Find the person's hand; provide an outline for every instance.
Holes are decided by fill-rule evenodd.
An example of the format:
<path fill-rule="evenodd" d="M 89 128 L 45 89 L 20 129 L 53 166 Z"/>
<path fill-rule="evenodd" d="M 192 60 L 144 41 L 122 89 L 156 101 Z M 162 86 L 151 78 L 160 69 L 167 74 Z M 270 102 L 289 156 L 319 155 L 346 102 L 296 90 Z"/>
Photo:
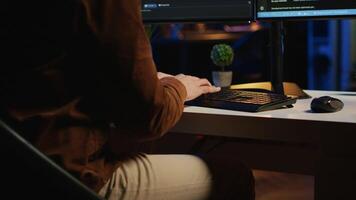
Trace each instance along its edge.
<path fill-rule="evenodd" d="M 214 93 L 220 91 L 220 87 L 218 87 L 212 86 L 210 82 L 206 79 L 202 79 L 197 77 L 181 74 L 177 75 L 174 77 L 181 82 L 185 87 L 187 92 L 187 96 L 186 101 L 192 100 L 198 97 L 203 94 L 210 93 Z"/>
<path fill-rule="evenodd" d="M 159 80 L 160 79 L 167 77 L 173 77 L 173 75 L 168 74 L 161 72 L 157 72 L 157 76 Z"/>

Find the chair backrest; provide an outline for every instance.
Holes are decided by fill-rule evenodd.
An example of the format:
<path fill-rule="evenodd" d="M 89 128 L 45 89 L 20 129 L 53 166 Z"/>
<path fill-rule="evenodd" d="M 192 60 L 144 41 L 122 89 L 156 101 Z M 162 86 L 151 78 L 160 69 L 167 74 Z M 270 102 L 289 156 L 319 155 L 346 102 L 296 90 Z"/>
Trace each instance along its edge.
<path fill-rule="evenodd" d="M 0 180 L 2 183 L 0 196 L 1 195 L 10 199 L 49 199 L 54 200 L 75 199 L 96 200 L 101 199 L 97 194 L 84 185 L 78 180 L 71 175 L 42 153 L 27 141 L 4 121 L 0 119 Z"/>

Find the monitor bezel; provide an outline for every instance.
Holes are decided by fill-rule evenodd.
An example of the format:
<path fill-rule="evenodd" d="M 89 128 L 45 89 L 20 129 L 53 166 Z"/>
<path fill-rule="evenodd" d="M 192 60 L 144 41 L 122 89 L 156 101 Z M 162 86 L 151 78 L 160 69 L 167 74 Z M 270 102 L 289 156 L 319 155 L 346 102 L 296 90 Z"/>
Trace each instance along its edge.
<path fill-rule="evenodd" d="M 229 18 L 223 19 L 225 18 L 219 19 L 215 19 L 217 18 L 211 19 L 194 19 L 184 18 L 186 19 L 181 18 L 165 20 L 146 20 L 142 18 L 144 24 L 158 24 L 177 23 L 223 23 L 221 22 L 228 23 L 249 23 L 255 21 L 255 17 L 250 19 L 246 18 L 237 19 L 235 18 Z"/>

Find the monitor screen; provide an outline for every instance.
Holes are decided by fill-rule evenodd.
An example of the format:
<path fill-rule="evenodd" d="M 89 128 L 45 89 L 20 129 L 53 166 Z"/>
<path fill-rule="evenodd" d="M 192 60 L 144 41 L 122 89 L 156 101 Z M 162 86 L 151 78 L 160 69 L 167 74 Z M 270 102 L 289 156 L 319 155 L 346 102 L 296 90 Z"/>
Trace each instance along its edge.
<path fill-rule="evenodd" d="M 295 18 L 314 17 L 318 18 L 329 17 L 354 16 L 356 17 L 356 0 L 257 0 L 257 19 L 272 18 Z"/>
<path fill-rule="evenodd" d="M 244 21 L 254 20 L 254 11 L 253 0 L 142 0 L 142 14 L 144 22 L 158 22 L 201 21 Z"/>

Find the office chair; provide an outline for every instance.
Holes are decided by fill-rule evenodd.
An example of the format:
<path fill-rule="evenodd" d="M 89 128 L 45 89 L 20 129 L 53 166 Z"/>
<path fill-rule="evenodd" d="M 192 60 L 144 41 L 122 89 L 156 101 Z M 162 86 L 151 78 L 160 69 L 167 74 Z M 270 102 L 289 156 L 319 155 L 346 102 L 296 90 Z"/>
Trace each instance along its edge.
<path fill-rule="evenodd" d="M 9 122 L 5 123 L 4 119 L 0 119 L 0 151 L 1 155 L 0 170 L 0 181 L 2 182 L 0 192 L 0 198 L 5 197 L 12 199 L 36 199 L 65 200 L 73 199 L 77 200 L 81 199 L 90 200 L 97 200 L 102 199 L 92 191 L 42 153 L 27 141 L 12 128 L 9 126 Z"/>

